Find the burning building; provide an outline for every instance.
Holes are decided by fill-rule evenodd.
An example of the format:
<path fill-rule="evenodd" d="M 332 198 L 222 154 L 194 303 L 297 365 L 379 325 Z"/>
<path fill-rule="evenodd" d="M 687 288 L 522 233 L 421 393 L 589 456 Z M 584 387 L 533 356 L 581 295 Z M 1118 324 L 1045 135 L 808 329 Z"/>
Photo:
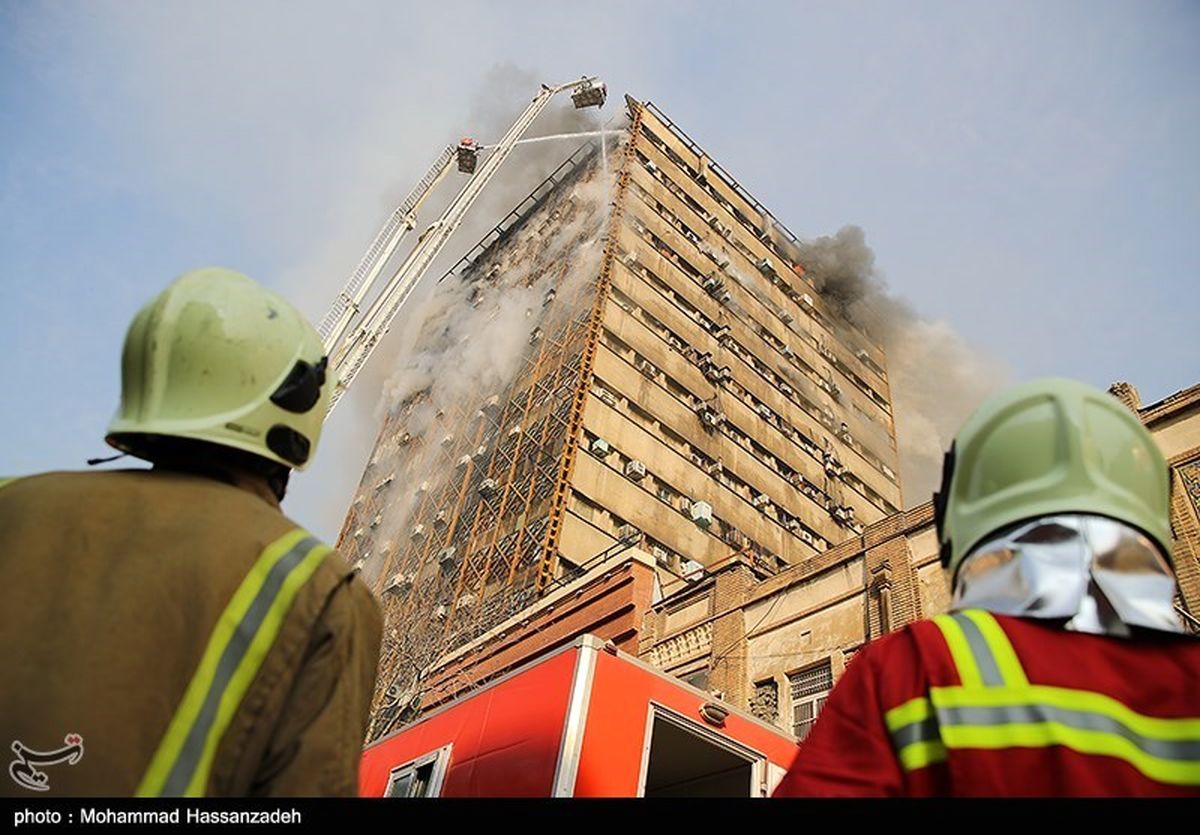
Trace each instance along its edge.
<path fill-rule="evenodd" d="M 733 557 L 759 581 L 808 561 L 899 510 L 901 502 L 895 430 L 884 352 L 877 340 L 846 316 L 842 299 L 826 299 L 805 268 L 802 245 L 727 173 L 653 105 L 628 99 L 628 128 L 579 148 L 443 278 L 418 319 L 414 347 L 389 383 L 384 423 L 340 537 L 341 553 L 357 564 L 384 604 L 385 634 L 372 736 L 383 734 L 416 712 L 431 664 L 616 554 L 635 549 L 655 568 L 656 596 L 678 593 Z"/>

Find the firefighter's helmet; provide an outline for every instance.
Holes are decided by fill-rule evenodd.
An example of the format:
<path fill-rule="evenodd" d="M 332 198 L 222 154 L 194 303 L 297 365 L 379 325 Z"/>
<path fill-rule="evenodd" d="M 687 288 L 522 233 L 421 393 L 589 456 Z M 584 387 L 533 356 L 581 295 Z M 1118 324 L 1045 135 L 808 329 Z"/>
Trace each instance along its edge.
<path fill-rule="evenodd" d="M 963 425 L 945 458 L 941 486 L 933 498 L 942 562 L 953 578 L 964 558 L 988 536 L 1026 520 L 1066 513 L 1094 514 L 1119 520 L 1145 533 L 1170 561 L 1169 474 L 1162 453 L 1137 416 L 1110 394 L 1080 382 L 1056 378 L 1044 378 L 1017 385 L 985 402 Z"/>
<path fill-rule="evenodd" d="M 140 310 L 127 330 L 122 357 L 122 391 L 120 405 L 105 438 L 112 446 L 139 457 L 153 458 L 156 438 L 179 438 L 207 442 L 247 452 L 291 468 L 304 469 L 315 452 L 332 387 L 321 339 L 308 321 L 290 303 L 242 274 L 219 268 L 204 268 L 182 275 Z"/>

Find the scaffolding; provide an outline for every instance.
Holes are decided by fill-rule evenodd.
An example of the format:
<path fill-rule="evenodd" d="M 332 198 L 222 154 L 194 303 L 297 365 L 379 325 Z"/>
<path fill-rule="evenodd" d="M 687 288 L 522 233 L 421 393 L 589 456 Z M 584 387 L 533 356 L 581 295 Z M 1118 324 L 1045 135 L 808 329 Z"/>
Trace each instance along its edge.
<path fill-rule="evenodd" d="M 477 401 L 440 404 L 433 423 L 422 433 L 409 432 L 408 418 L 426 403 L 426 393 L 416 393 L 386 418 L 377 443 L 377 459 L 367 469 L 338 546 L 352 563 L 372 551 L 380 567 L 366 578 L 382 603 L 386 625 L 370 737 L 385 733 L 420 689 L 420 674 L 436 660 L 534 602 L 561 575 L 574 574 L 559 565 L 558 543 L 604 305 L 603 299 L 615 243 L 616 210 L 587 217 L 571 195 L 571 185 L 603 176 L 601 138 L 580 147 L 442 278 L 471 283 L 495 281 L 496 265 L 509 245 L 528 243 L 532 236 L 514 234 L 541 222 L 572 237 L 558 245 L 569 252 L 590 241 L 605 241 L 597 275 L 572 276 L 572 259 L 548 258 L 523 279 L 526 286 L 548 281 L 540 318 L 514 377 L 498 391 L 481 393 Z M 407 525 L 386 541 L 379 521 L 396 502 L 412 502 Z M 628 146 L 617 171 L 617 205 L 627 179 Z"/>

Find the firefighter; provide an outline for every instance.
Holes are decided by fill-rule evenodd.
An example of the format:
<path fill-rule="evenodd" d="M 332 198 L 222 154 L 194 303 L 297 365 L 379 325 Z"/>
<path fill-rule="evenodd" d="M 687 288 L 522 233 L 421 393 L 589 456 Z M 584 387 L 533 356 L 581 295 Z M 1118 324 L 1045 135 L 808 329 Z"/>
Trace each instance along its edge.
<path fill-rule="evenodd" d="M 0 602 L 6 630 L 0 654 L 0 745 L 14 756 L 2 781 L 8 795 L 347 795 L 357 793 L 357 769 L 376 672 L 382 618 L 372 595 L 338 555 L 281 513 L 290 470 L 305 468 L 315 451 L 332 385 L 318 333 L 288 302 L 241 274 L 209 267 L 181 276 L 137 313 L 124 339 L 121 403 L 105 439 L 117 449 L 152 463 L 152 469 L 46 473 L 8 480 L 0 489 Z"/>
<path fill-rule="evenodd" d="M 1200 642 L 1184 634 L 1173 608 L 1177 588 L 1172 568 L 1168 470 L 1161 452 L 1135 415 L 1110 395 L 1072 380 L 1042 379 L 1019 385 L 987 402 L 965 423 L 946 457 L 941 487 L 933 499 L 941 559 L 952 584 L 950 613 L 917 622 L 869 644 L 851 662 L 774 796 L 1079 795 L 1200 795 Z"/>

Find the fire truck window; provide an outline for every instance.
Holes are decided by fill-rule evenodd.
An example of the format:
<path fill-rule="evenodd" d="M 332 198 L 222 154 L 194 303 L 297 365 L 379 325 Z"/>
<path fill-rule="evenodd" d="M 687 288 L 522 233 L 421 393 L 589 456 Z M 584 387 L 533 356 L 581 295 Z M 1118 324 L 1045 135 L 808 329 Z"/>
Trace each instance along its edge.
<path fill-rule="evenodd" d="M 753 761 L 713 742 L 698 733 L 690 731 L 679 724 L 656 717 L 653 724 L 644 795 L 648 797 L 747 797 L 752 795 Z"/>
<path fill-rule="evenodd" d="M 440 795 L 441 784 L 449 758 L 450 747 L 443 748 L 397 767 L 392 770 L 386 793 L 386 797 L 435 797 Z"/>

